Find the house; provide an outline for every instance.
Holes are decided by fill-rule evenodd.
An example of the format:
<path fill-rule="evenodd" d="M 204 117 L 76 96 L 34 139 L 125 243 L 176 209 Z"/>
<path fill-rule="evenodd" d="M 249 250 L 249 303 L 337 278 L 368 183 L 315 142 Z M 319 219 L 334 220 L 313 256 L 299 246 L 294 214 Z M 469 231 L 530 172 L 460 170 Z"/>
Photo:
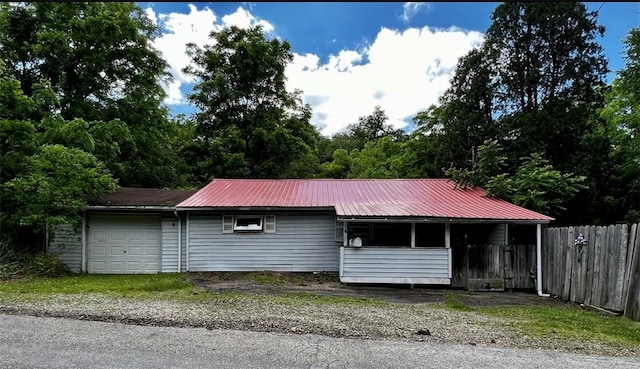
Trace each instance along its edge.
<path fill-rule="evenodd" d="M 91 273 L 147 273 L 189 271 L 247 271 L 338 272 L 343 283 L 387 283 L 445 285 L 465 288 L 469 282 L 469 264 L 478 264 L 481 271 L 500 270 L 500 265 L 485 266 L 487 260 L 499 260 L 505 256 L 491 256 L 491 245 L 505 246 L 511 244 L 529 245 L 538 259 L 527 261 L 535 268 L 540 265 L 541 227 L 554 219 L 502 200 L 485 197 L 482 188 L 460 189 L 447 179 L 215 179 L 197 192 L 121 188 L 118 192 L 90 202 L 85 215 L 85 226 L 79 231 L 67 231 L 67 236 L 54 238 L 52 250 L 57 250 L 71 234 L 75 236 L 73 268 Z M 500 276 L 475 274 L 482 283 Z M 155 199 L 146 201 L 146 194 Z"/>

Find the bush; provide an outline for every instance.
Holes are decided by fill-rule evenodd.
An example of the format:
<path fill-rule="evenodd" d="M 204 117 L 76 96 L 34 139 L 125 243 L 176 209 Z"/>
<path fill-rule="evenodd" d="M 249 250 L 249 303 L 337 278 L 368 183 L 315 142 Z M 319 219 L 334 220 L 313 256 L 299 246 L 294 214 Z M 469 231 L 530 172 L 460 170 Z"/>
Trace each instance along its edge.
<path fill-rule="evenodd" d="M 70 273 L 68 267 L 59 260 L 57 256 L 45 253 L 27 254 L 18 254 L 8 241 L 0 241 L 0 279 L 10 279 L 28 275 L 37 276 L 45 276 L 50 277 L 66 275 Z"/>
<path fill-rule="evenodd" d="M 45 276 L 49 277 L 66 275 L 70 272 L 67 266 L 60 261 L 57 256 L 40 252 L 39 254 L 31 255 L 25 259 L 24 266 L 24 273 L 30 275 Z"/>

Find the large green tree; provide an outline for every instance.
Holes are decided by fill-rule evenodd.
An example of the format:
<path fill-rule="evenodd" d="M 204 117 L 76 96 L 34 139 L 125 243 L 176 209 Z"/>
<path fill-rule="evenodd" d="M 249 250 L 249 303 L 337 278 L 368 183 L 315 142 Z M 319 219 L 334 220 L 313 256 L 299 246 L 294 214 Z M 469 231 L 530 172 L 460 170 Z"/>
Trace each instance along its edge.
<path fill-rule="evenodd" d="M 606 199 L 606 204 L 614 219 L 635 222 L 640 221 L 640 27 L 635 27 L 629 31 L 624 40 L 626 50 L 625 65 L 618 73 L 607 96 L 607 104 L 600 114 L 608 123 L 608 131 L 603 133 L 609 133 L 612 149 L 610 154 L 612 165 L 609 172 L 611 180 L 611 191 Z"/>
<path fill-rule="evenodd" d="M 48 225 L 59 223 L 72 223 L 86 204 L 85 197 L 89 195 L 97 195 L 115 190 L 116 182 L 102 162 L 93 154 L 97 147 L 117 152 L 117 143 L 110 141 L 102 141 L 92 135 L 90 124 L 81 119 L 66 120 L 57 113 L 58 101 L 55 94 L 46 83 L 33 84 L 33 98 L 26 96 L 20 88 L 20 82 L 5 73 L 0 61 L 0 142 L 0 198 L 2 202 L 0 209 L 0 241 L 8 241 L 20 252 L 39 250 L 45 238 L 45 231 Z M 34 120 L 32 116 L 42 116 L 41 120 Z M 113 126 L 119 123 L 110 122 Z M 98 126 L 104 123 L 96 122 Z"/>
<path fill-rule="evenodd" d="M 241 177 L 264 178 L 303 177 L 312 175 L 318 168 L 315 150 L 320 133 L 310 124 L 311 110 L 310 105 L 302 103 L 300 91 L 290 92 L 286 89 L 285 67 L 293 58 L 289 42 L 267 37 L 260 26 L 244 29 L 234 26 L 210 33 L 213 44 L 202 47 L 189 43 L 187 51 L 193 63 L 184 69 L 185 73 L 195 76 L 197 80 L 188 98 L 198 109 L 195 118 L 199 147 L 200 157 L 204 157 L 204 162 L 199 160 L 194 166 L 200 170 L 199 181 L 207 181 L 213 177 Z"/>
<path fill-rule="evenodd" d="M 472 168 L 477 159 L 479 146 L 487 139 L 496 140 L 504 147 L 506 155 L 506 172 L 514 176 L 521 166 L 520 158 L 527 157 L 533 152 L 538 153 L 560 172 L 570 172 L 587 177 L 585 183 L 588 188 L 583 188 L 567 206 L 568 211 L 560 216 L 562 222 L 608 221 L 596 217 L 608 185 L 606 171 L 609 162 L 607 135 L 596 134 L 607 129 L 597 113 L 604 103 L 604 77 L 608 70 L 602 50 L 596 39 L 604 33 L 604 28 L 596 22 L 597 13 L 588 11 L 582 2 L 511 2 L 501 4 L 492 13 L 492 22 L 486 33 L 485 42 L 460 60 L 455 70 L 450 88 L 443 94 L 438 103 L 416 116 L 416 121 L 422 132 L 429 132 L 433 157 L 426 158 L 432 168 Z M 427 139 L 423 134 L 418 140 Z"/>
<path fill-rule="evenodd" d="M 96 121 L 109 122 L 117 119 L 129 128 L 129 135 L 120 136 L 121 128 L 110 130 L 111 139 L 117 141 L 122 149 L 116 153 L 96 153 L 123 185 L 140 186 L 176 186 L 181 184 L 175 169 L 181 159 L 173 149 L 175 145 L 175 124 L 168 119 L 168 111 L 162 104 L 165 94 L 161 86 L 161 80 L 169 80 L 168 66 L 158 51 L 152 48 L 150 42 L 159 35 L 159 30 L 148 18 L 142 9 L 132 2 L 26 2 L 24 3 L 0 3 L 0 56 L 5 64 L 7 74 L 18 80 L 25 95 L 31 98 L 37 89 L 37 85 L 43 79 L 49 81 L 51 91 L 59 97 L 59 114 L 65 121 L 80 118 L 88 122 Z M 105 127 L 97 127 L 106 134 Z M 42 117 L 32 116 L 36 121 Z"/>

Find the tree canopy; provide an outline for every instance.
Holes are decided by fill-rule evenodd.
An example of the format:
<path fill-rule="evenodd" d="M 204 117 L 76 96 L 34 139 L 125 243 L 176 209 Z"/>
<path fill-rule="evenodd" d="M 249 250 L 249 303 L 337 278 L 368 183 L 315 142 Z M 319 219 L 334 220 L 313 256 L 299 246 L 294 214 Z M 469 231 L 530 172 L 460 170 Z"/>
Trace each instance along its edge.
<path fill-rule="evenodd" d="M 244 29 L 234 26 L 210 33 L 210 37 L 215 43 L 201 47 L 190 43 L 186 51 L 193 61 L 184 71 L 198 79 L 187 99 L 199 109 L 195 116 L 196 130 L 200 146 L 200 152 L 209 158 L 196 164 L 201 181 L 212 177 L 267 178 L 301 177 L 308 176 L 315 172 L 317 164 L 315 153 L 319 132 L 310 123 L 311 107 L 301 101 L 301 92 L 287 92 L 285 70 L 286 66 L 293 58 L 288 41 L 267 38 L 260 26 Z"/>

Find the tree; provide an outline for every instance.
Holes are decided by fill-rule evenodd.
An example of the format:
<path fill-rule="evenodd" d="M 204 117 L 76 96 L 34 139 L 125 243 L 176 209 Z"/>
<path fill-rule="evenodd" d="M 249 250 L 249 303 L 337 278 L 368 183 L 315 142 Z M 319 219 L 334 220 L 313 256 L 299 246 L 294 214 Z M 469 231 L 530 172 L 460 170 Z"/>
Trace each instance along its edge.
<path fill-rule="evenodd" d="M 300 90 L 292 93 L 286 90 L 285 66 L 294 59 L 288 42 L 266 38 L 260 26 L 243 29 L 233 26 L 210 34 L 215 43 L 201 48 L 192 43 L 187 45 L 187 53 L 192 59 L 193 64 L 185 68 L 184 72 L 198 78 L 192 92 L 187 98 L 200 110 L 195 114 L 196 132 L 201 139 L 199 150 L 210 158 L 206 164 L 196 165 L 204 171 L 200 176 L 208 179 L 212 176 L 268 178 L 296 177 L 304 174 L 292 169 L 300 166 L 300 161 L 314 153 L 320 133 L 310 124 L 311 106 L 302 103 Z"/>
<path fill-rule="evenodd" d="M 33 97 L 41 80 L 47 80 L 51 91 L 59 98 L 58 107 L 61 118 L 70 121 L 79 118 L 89 122 L 99 121 L 110 122 L 117 120 L 128 127 L 129 134 L 121 137 L 116 133 L 123 133 L 123 129 L 112 124 L 112 138 L 118 141 L 120 149 L 101 158 L 122 184 L 133 186 L 176 186 L 181 184 L 174 169 L 181 160 L 171 148 L 174 126 L 168 119 L 168 110 L 161 105 L 165 95 L 160 83 L 170 79 L 167 64 L 150 44 L 160 31 L 148 18 L 143 10 L 134 3 L 119 2 L 26 2 L 26 3 L 0 3 L 0 56 L 6 65 L 6 73 L 19 81 L 25 96 Z M 37 109 L 30 118 L 38 122 L 42 117 Z"/>
<path fill-rule="evenodd" d="M 355 150 L 351 153 L 352 158 L 351 171 L 348 178 L 400 178 L 402 165 L 401 160 L 402 147 L 400 143 L 394 140 L 392 136 L 388 135 L 374 141 L 368 142 L 363 150 Z"/>
<path fill-rule="evenodd" d="M 436 167 L 446 167 L 455 166 L 460 167 L 472 165 L 473 151 L 487 139 L 498 139 L 498 128 L 494 118 L 495 108 L 494 103 L 495 87 L 491 74 L 490 63 L 484 51 L 475 49 L 459 60 L 450 86 L 440 98 L 439 105 L 433 105 L 426 110 L 417 114 L 414 120 L 420 132 L 428 132 L 429 137 L 437 137 L 438 142 L 434 144 L 445 147 L 438 159 Z M 415 136 L 421 138 L 426 136 Z"/>
<path fill-rule="evenodd" d="M 97 141 L 91 134 L 88 123 L 81 119 L 66 121 L 51 108 L 56 105 L 55 96 L 46 83 L 35 84 L 33 94 L 37 100 L 24 95 L 17 80 L 5 74 L 0 61 L 0 106 L 12 108 L 0 110 L 0 180 L 0 195 L 2 202 L 0 213 L 1 240 L 8 240 L 21 251 L 38 249 L 44 239 L 43 235 L 47 225 L 65 222 L 73 222 L 86 204 L 85 197 L 89 195 L 97 195 L 115 190 L 116 182 L 106 168 L 92 153 L 98 145 L 108 150 L 113 149 L 114 143 Z M 29 119 L 34 115 L 43 117 L 40 122 Z"/>
<path fill-rule="evenodd" d="M 520 158 L 521 163 L 514 176 L 503 172 L 507 158 L 503 153 L 503 147 L 495 140 L 487 140 L 478 148 L 478 159 L 471 170 L 464 168 L 450 168 L 446 173 L 458 186 L 463 188 L 476 186 L 484 188 L 488 197 L 498 197 L 516 204 L 539 212 L 556 216 L 566 210 L 565 204 L 583 188 L 584 176 L 576 176 L 572 173 L 562 173 L 554 168 L 538 153 L 533 153 L 529 156 Z"/>
<path fill-rule="evenodd" d="M 640 222 L 640 27 L 630 29 L 624 40 L 626 49 L 625 66 L 617 75 L 613 82 L 611 90 L 607 95 L 607 104 L 600 114 L 608 123 L 608 134 L 613 148 L 610 154 L 613 163 L 611 172 L 612 192 L 607 198 L 607 204 L 614 213 L 615 221 L 625 220 L 629 222 Z"/>
<path fill-rule="evenodd" d="M 503 131 L 503 142 L 509 152 L 513 153 L 515 158 L 528 155 L 532 151 L 540 152 L 561 170 L 571 170 L 584 159 L 583 134 L 588 131 L 588 120 L 604 102 L 600 90 L 605 85 L 604 77 L 608 70 L 602 48 L 595 40 L 604 33 L 604 27 L 596 23 L 597 12 L 588 12 L 583 3 L 573 2 L 540 3 L 530 2 L 514 2 L 499 5 L 494 12 L 483 49 L 492 68 L 492 79 L 495 83 L 496 91 L 493 98 Z"/>

